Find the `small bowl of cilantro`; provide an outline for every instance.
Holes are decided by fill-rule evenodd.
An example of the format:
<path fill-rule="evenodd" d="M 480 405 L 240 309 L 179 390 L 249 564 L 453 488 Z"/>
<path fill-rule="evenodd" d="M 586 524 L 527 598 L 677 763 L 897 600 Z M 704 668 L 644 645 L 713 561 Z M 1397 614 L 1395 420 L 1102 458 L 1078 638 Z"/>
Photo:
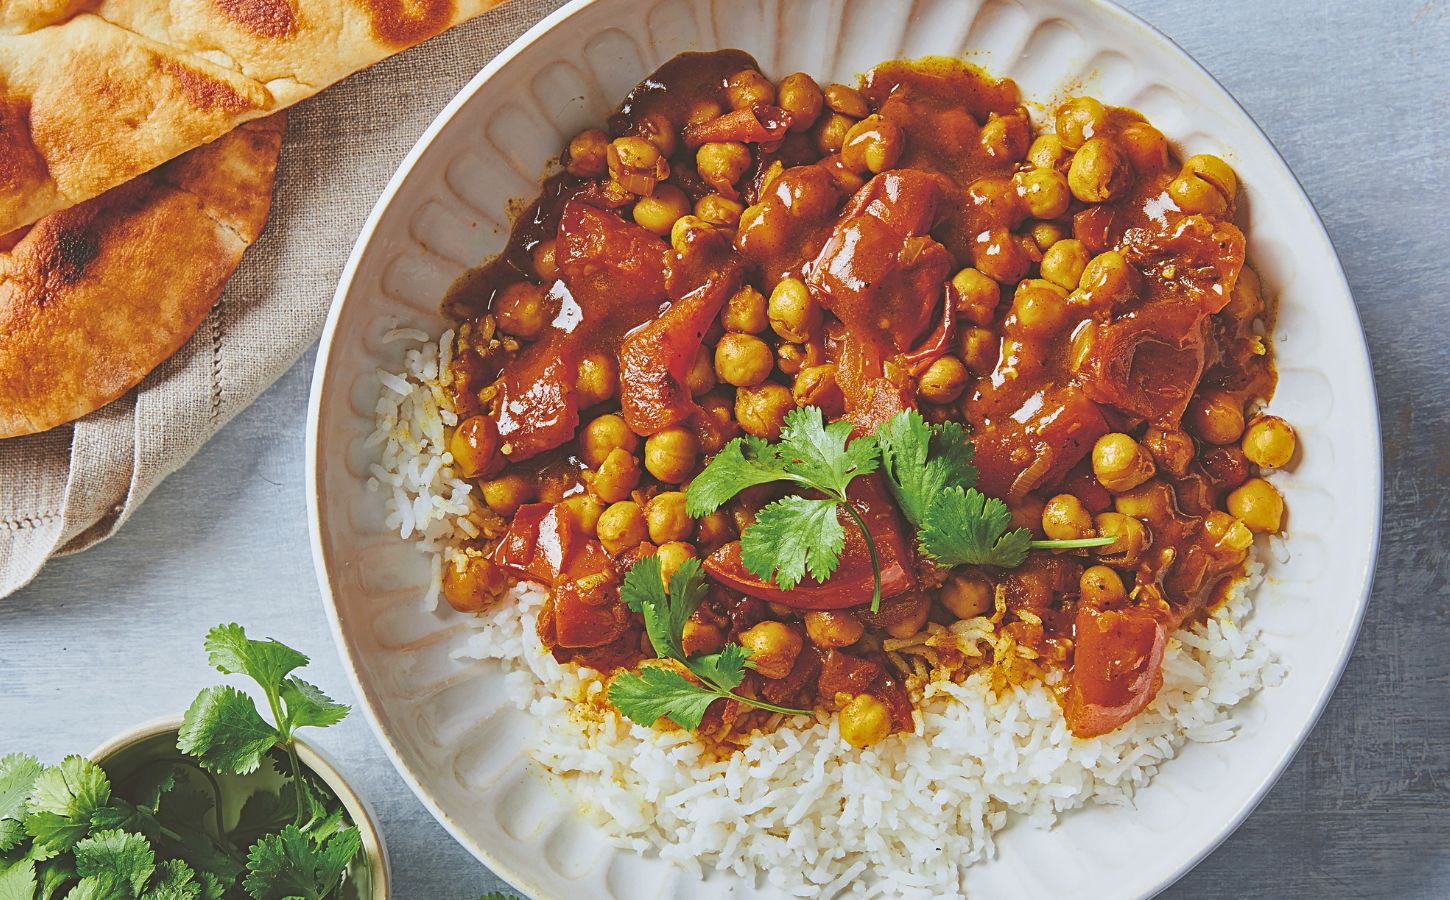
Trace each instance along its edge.
<path fill-rule="evenodd" d="M 252 679 L 262 702 L 230 684 L 202 689 L 184 715 L 147 723 L 107 742 L 87 757 L 71 755 L 51 767 L 21 752 L 0 756 L 0 897 L 69 900 L 277 900 L 283 898 L 379 900 L 388 896 L 388 866 L 382 836 L 369 810 L 326 757 L 297 737 L 298 729 L 336 725 L 350 710 L 295 674 L 309 658 L 277 641 L 250 639 L 239 625 L 221 625 L 209 632 L 204 643 L 210 663 L 223 673 Z"/>

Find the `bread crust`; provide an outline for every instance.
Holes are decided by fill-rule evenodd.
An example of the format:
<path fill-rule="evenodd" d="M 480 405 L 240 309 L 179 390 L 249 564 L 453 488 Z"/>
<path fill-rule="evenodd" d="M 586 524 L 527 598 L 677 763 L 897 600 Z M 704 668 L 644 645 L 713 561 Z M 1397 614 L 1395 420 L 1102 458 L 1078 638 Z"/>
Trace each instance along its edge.
<path fill-rule="evenodd" d="M 269 212 L 285 113 L 248 124 L 87 202 L 48 216 L 28 228 L 0 237 L 0 438 L 43 431 L 79 417 L 121 396 L 182 346 L 204 320 L 246 250 L 259 236 Z"/>

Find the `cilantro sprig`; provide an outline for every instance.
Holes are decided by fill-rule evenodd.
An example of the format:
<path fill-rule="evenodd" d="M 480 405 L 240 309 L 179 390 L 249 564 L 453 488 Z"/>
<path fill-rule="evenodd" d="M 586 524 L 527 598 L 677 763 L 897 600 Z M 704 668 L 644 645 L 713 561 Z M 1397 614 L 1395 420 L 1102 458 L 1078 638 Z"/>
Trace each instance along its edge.
<path fill-rule="evenodd" d="M 306 656 L 277 642 L 250 640 L 239 625 L 214 628 L 205 639 L 210 662 L 224 673 L 249 675 L 260 686 L 273 718 L 265 720 L 249 696 L 227 685 L 202 690 L 185 716 L 178 738 L 179 757 L 148 762 L 115 785 L 101 765 L 74 755 L 51 767 L 19 753 L 0 758 L 0 900 L 227 900 L 231 898 L 320 900 L 337 895 L 348 863 L 362 851 L 359 831 L 347 822 L 339 801 L 297 758 L 293 735 L 298 727 L 335 725 L 349 710 L 292 673 L 309 662 Z M 286 765 L 281 790 L 251 792 L 230 830 L 222 815 L 225 776 L 245 776 Z"/>
<path fill-rule="evenodd" d="M 1033 540 L 1027 528 L 1010 529 L 1011 512 L 1002 500 L 985 496 L 974 487 L 978 472 L 972 464 L 974 449 L 961 426 L 953 421 L 931 426 L 914 409 L 899 413 L 877 429 L 876 437 L 883 459 L 882 469 L 888 485 L 905 517 L 918 529 L 921 551 L 941 566 L 988 565 L 1011 569 L 1021 565 L 1031 549 L 1077 549 L 1108 545 L 1117 539 L 1112 536 L 1065 540 Z"/>
<path fill-rule="evenodd" d="M 624 716 L 648 727 L 664 716 L 686 730 L 697 730 L 710 704 L 720 699 L 733 699 L 752 706 L 787 715 L 812 715 L 809 711 L 780 706 L 734 693 L 750 666 L 749 651 L 739 644 L 727 644 L 716 653 L 688 656 L 683 647 L 684 624 L 704 600 L 709 586 L 698 559 L 687 559 L 671 577 L 666 590 L 659 558 L 651 555 L 634 564 L 626 574 L 621 589 L 621 599 L 644 619 L 647 634 L 657 656 L 678 662 L 699 681 L 692 681 L 675 669 L 646 665 L 636 673 L 622 673 L 614 678 L 609 690 L 609 700 Z"/>
<path fill-rule="evenodd" d="M 843 421 L 827 425 L 819 407 L 802 407 L 787 414 L 779 443 L 772 444 L 755 437 L 737 438 L 722 448 L 686 491 L 686 512 L 696 518 L 710 514 L 748 487 L 783 482 L 823 497 L 793 495 L 774 501 L 758 511 L 755 522 L 741 533 L 741 560 L 749 571 L 790 591 L 809 573 L 816 582 L 825 582 L 839 565 L 846 534 L 836 513 L 845 511 L 865 538 L 873 570 L 872 611 L 880 608 L 880 567 L 875 544 L 862 516 L 847 499 L 846 492 L 853 479 L 876 471 L 882 461 L 875 437 L 863 436 L 851 440 L 851 423 Z"/>

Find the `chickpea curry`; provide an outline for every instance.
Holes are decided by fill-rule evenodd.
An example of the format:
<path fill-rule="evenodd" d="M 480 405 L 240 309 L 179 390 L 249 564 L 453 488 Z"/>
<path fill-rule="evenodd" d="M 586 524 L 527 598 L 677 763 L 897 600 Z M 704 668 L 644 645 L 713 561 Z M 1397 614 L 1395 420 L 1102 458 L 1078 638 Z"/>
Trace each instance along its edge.
<path fill-rule="evenodd" d="M 850 88 L 795 73 L 773 83 L 739 50 L 677 56 L 630 93 L 603 129 L 580 132 L 497 258 L 459 280 L 444 303 L 459 324 L 450 389 L 460 422 L 449 443 L 454 468 L 480 486 L 479 534 L 452 552 L 443 594 L 458 611 L 479 612 L 521 580 L 549 588 L 538 635 L 557 658 L 615 674 L 615 705 L 640 722 L 663 716 L 713 738 L 776 726 L 789 713 L 839 711 L 842 738 L 859 747 L 913 727 L 911 691 L 897 652 L 929 647 L 934 676 L 961 679 L 984 665 L 1053 678 L 1074 734 L 1101 735 L 1127 722 L 1154 698 L 1168 634 L 1208 612 L 1243 571 L 1255 534 L 1280 532 L 1285 504 L 1263 472 L 1287 464 L 1296 451 L 1290 424 L 1261 410 L 1275 387 L 1266 305 L 1234 222 L 1236 173 L 1215 155 L 1176 160 L 1164 136 L 1137 113 L 1078 96 L 1057 107 L 1051 130 L 1036 130 L 1015 84 L 950 59 L 883 62 Z M 937 639 L 952 622 L 987 620 L 998 640 L 976 657 Z M 646 703 L 671 690 L 693 699 Z"/>

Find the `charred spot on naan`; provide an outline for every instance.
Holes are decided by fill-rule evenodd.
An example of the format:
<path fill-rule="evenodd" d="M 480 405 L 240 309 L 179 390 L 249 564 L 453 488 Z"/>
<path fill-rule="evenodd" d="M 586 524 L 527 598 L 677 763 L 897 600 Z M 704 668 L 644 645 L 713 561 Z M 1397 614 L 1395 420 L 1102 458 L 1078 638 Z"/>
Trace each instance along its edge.
<path fill-rule="evenodd" d="M 255 99 L 245 96 L 230 84 L 183 62 L 159 56 L 155 58 L 157 69 L 173 79 L 189 102 L 199 109 L 239 112 L 263 107 Z"/>
<path fill-rule="evenodd" d="M 382 41 L 399 49 L 416 44 L 443 31 L 454 19 L 454 3 L 450 0 L 353 0 L 368 14 L 374 34 Z"/>
<path fill-rule="evenodd" d="M 296 12 L 290 0 L 213 0 L 218 10 L 225 16 L 256 36 L 274 39 L 282 39 L 294 36 L 298 30 L 298 20 Z"/>

